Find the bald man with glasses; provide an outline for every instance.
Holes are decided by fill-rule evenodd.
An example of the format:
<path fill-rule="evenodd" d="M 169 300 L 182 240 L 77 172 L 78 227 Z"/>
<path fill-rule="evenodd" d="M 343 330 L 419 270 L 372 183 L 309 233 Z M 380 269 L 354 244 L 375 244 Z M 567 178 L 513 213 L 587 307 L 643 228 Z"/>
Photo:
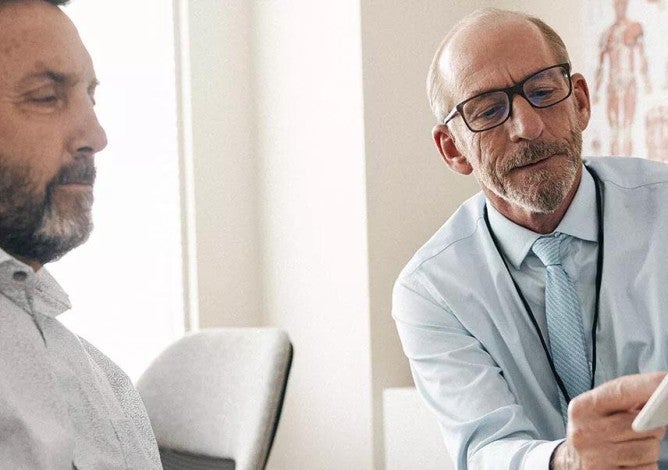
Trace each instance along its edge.
<path fill-rule="evenodd" d="M 590 117 L 589 87 L 582 74 L 572 73 L 567 50 L 558 34 L 540 19 L 515 12 L 484 8 L 461 20 L 446 36 L 436 52 L 427 80 L 429 102 L 438 121 L 431 134 L 447 167 L 462 175 L 473 175 L 483 191 L 466 202 L 413 257 L 397 279 L 393 295 L 393 316 L 419 392 L 438 418 L 448 450 L 458 469 L 552 469 L 668 468 L 668 449 L 662 451 L 665 428 L 635 433 L 630 424 L 668 370 L 668 270 L 662 265 L 668 261 L 668 165 L 640 159 L 582 158 L 582 136 Z"/>

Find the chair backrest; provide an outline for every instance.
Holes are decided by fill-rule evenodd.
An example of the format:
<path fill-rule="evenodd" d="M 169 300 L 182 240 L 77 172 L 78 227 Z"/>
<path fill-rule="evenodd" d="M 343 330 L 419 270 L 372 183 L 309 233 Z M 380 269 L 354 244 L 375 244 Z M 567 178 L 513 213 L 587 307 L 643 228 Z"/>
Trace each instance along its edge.
<path fill-rule="evenodd" d="M 178 340 L 159 355 L 139 379 L 137 386 L 147 409 L 166 469 L 169 462 L 182 462 L 172 468 L 216 468 L 217 462 L 224 468 L 235 468 L 229 465 L 231 460 L 236 464 L 236 470 L 260 470 L 265 467 L 278 425 L 292 359 L 292 346 L 286 333 L 276 328 L 215 328 L 189 334 Z"/>

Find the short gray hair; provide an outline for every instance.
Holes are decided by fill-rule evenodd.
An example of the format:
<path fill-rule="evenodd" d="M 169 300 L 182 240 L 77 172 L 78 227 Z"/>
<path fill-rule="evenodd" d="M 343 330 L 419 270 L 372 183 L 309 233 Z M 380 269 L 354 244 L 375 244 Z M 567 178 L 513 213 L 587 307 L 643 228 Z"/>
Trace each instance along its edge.
<path fill-rule="evenodd" d="M 549 46 L 552 50 L 558 63 L 571 63 L 565 44 L 556 31 L 539 18 L 519 12 L 492 8 L 484 8 L 477 10 L 466 16 L 453 26 L 442 41 L 436 51 L 428 71 L 426 86 L 429 103 L 433 113 L 439 123 L 443 123 L 447 112 L 453 104 L 439 69 L 441 55 L 456 33 L 476 23 L 489 24 L 496 23 L 500 19 L 524 19 L 537 27 Z"/>

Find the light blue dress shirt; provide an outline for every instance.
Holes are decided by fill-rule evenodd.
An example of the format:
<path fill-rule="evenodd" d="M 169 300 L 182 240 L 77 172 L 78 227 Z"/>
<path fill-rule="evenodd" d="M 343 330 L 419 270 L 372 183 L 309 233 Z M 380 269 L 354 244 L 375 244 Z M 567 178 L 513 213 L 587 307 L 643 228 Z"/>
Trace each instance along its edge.
<path fill-rule="evenodd" d="M 444 226 L 418 251 L 399 276 L 393 294 L 393 316 L 419 392 L 438 418 L 449 453 L 458 469 L 547 469 L 551 452 L 565 438 L 565 426 L 560 412 L 559 391 L 538 335 L 525 310 L 508 271 L 520 286 L 547 341 L 544 300 L 544 268 L 529 248 L 539 235 L 514 224 L 488 206 L 490 223 L 502 247 L 502 256 L 496 249 L 483 218 L 486 201 L 481 193 L 463 204 Z M 668 369 L 668 230 L 668 166 L 639 159 L 597 158 L 586 163 L 597 174 L 602 187 L 604 236 L 602 284 L 596 340 L 597 352 L 595 383 L 600 384 L 622 375 Z M 571 235 L 564 267 L 575 281 L 582 304 L 589 360 L 591 360 L 591 333 L 594 310 L 596 266 L 598 243 L 594 180 L 585 172 L 573 202 L 556 230 Z M 661 468 L 668 468 L 668 455 L 664 444 Z"/>
<path fill-rule="evenodd" d="M 594 181 L 589 172 L 583 170 L 583 175 L 577 192 L 566 214 L 554 231 L 570 235 L 562 243 L 561 248 L 563 267 L 575 285 L 582 309 L 586 345 L 591 371 L 592 348 L 591 333 L 594 318 L 596 277 L 598 246 L 598 223 L 596 203 L 596 189 Z M 546 268 L 531 249 L 534 242 L 542 235 L 518 225 L 501 215 L 492 205 L 488 203 L 487 208 L 491 227 L 501 247 L 503 255 L 511 274 L 519 286 L 537 320 L 545 341 L 549 348 L 544 294 Z"/>

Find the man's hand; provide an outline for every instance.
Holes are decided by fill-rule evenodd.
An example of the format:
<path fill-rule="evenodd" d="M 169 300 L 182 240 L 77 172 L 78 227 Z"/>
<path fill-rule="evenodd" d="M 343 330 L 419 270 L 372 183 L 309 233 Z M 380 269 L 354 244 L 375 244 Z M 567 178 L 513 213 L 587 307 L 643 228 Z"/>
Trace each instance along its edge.
<path fill-rule="evenodd" d="M 566 440 L 554 451 L 551 468 L 556 470 L 605 469 L 623 468 L 646 469 L 657 469 L 661 441 L 665 434 L 665 427 L 641 433 L 632 430 L 631 424 L 635 417 L 666 374 L 665 372 L 652 373 L 624 376 L 601 385 L 573 399 L 569 404 L 567 433 Z"/>

